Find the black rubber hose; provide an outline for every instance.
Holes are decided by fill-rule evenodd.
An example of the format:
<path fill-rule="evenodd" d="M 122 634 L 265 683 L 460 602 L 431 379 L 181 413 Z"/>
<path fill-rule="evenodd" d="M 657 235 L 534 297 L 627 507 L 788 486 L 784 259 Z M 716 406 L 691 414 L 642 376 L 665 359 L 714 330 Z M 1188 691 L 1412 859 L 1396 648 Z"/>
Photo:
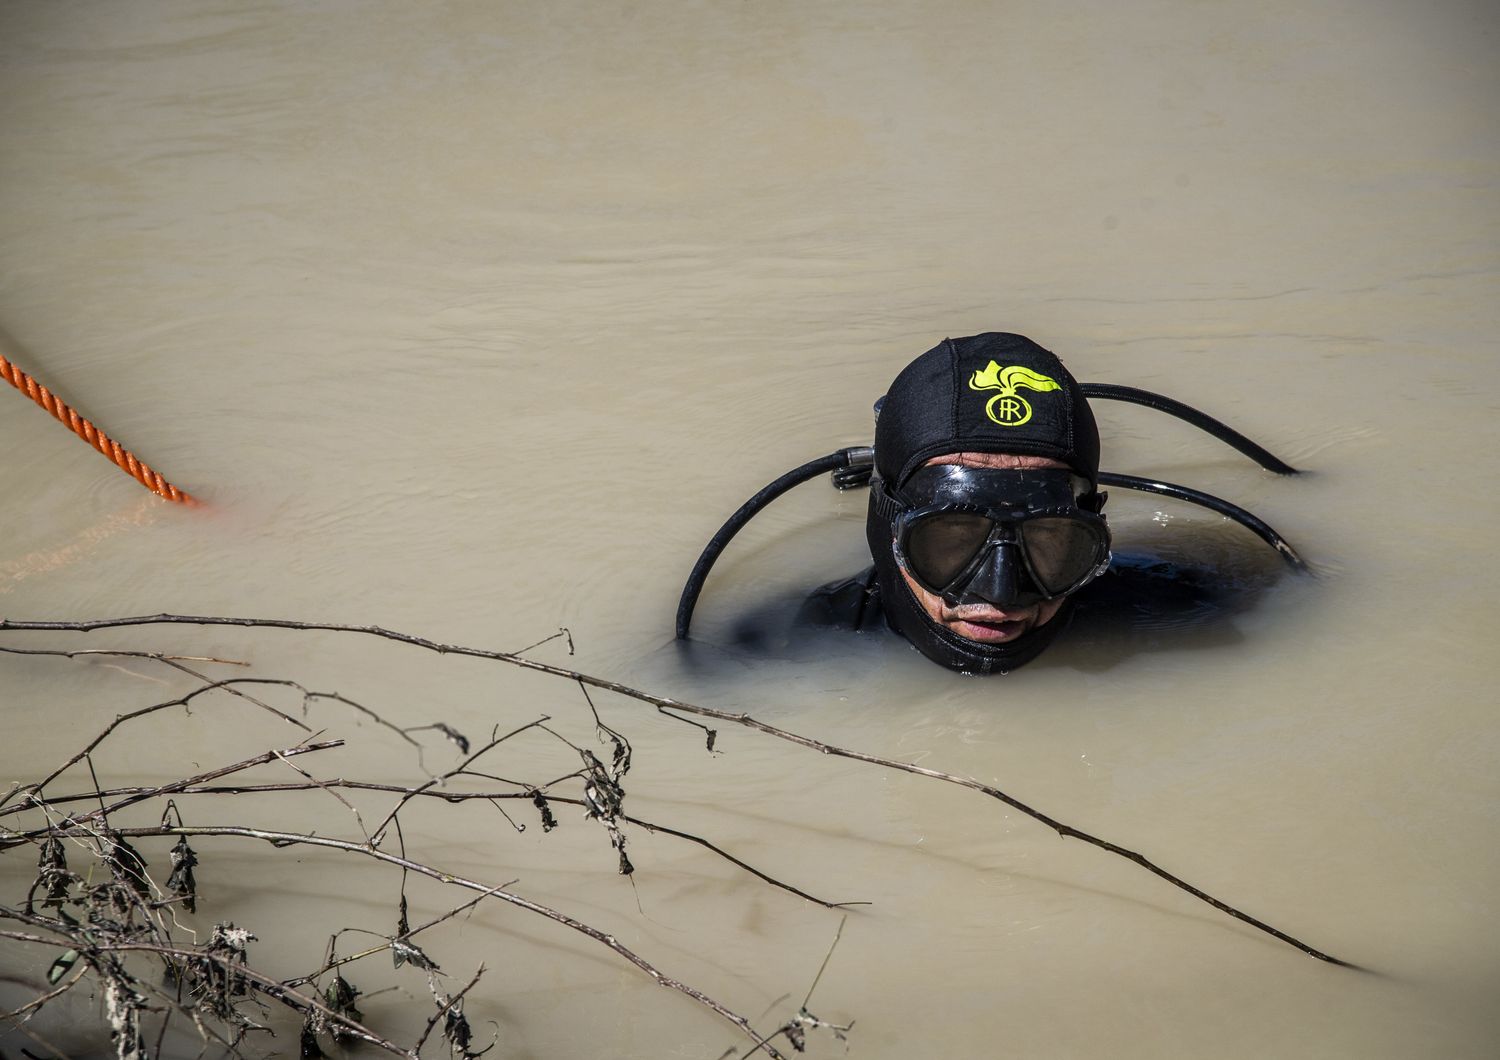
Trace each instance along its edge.
<path fill-rule="evenodd" d="M 676 618 L 676 639 L 687 639 L 693 612 L 704 583 L 714 564 L 732 539 L 759 511 L 790 489 L 823 473 L 847 467 L 854 463 L 873 462 L 873 451 L 866 446 L 840 450 L 809 462 L 777 478 L 746 501 L 723 525 L 706 545 L 687 580 L 680 598 Z"/>
<path fill-rule="evenodd" d="M 1250 512 L 1230 502 L 1198 490 L 1157 480 L 1116 473 L 1100 472 L 1099 484 L 1165 495 L 1210 509 L 1236 521 L 1253 532 L 1278 552 L 1292 569 L 1299 572 L 1307 571 L 1306 563 L 1278 532 Z"/>
<path fill-rule="evenodd" d="M 1298 470 L 1232 428 L 1208 415 L 1179 401 L 1153 392 L 1131 387 L 1097 383 L 1084 383 L 1081 388 L 1085 397 L 1115 400 L 1137 404 L 1170 414 L 1189 423 L 1214 436 L 1255 461 L 1263 468 L 1282 475 L 1299 474 Z"/>

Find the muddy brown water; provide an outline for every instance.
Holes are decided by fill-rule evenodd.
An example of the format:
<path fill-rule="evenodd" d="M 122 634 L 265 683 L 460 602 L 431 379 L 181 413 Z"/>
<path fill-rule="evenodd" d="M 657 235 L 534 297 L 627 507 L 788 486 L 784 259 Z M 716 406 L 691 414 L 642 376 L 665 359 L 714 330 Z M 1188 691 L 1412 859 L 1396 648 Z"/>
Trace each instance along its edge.
<path fill-rule="evenodd" d="M 963 789 L 814 753 L 724 724 L 711 757 L 699 732 L 610 693 L 595 703 L 634 746 L 628 810 L 707 837 L 770 874 L 853 908 L 808 1006 L 851 1036 L 811 1035 L 811 1056 L 1490 1057 L 1497 1048 L 1496 515 L 1497 9 L 1481 3 L 914 3 L 10 3 L 0 10 L 0 322 L 9 355 L 208 506 L 191 512 L 153 499 L 14 393 L 0 393 L 5 500 L 0 616 L 66 620 L 170 612 L 371 623 L 453 643 L 514 650 L 568 626 L 577 651 L 544 644 L 533 657 L 989 784 L 1157 862 L 1367 972 L 1325 966 L 1216 913 L 1134 867 Z M 1137 408 L 1102 406 L 1106 466 L 1195 484 L 1251 507 L 1306 552 L 1317 579 L 1279 579 L 1240 613 L 1192 627 L 1093 632 L 1006 678 L 961 679 L 888 640 L 741 641 L 743 623 L 861 565 L 863 500 L 812 483 L 774 506 L 730 549 L 704 594 L 691 656 L 670 644 L 676 593 L 699 547 L 740 500 L 793 464 L 869 437 L 871 402 L 903 363 L 944 335 L 1020 330 L 1060 353 L 1079 377 L 1164 390 L 1231 421 L 1309 473 L 1280 480 L 1184 426 Z M 841 915 L 773 889 L 692 844 L 631 828 L 634 882 L 619 877 L 603 830 L 567 805 L 550 835 L 522 803 L 516 832 L 490 803 L 430 803 L 402 814 L 406 849 L 424 862 L 545 903 L 598 927 L 768 1030 L 797 1011 L 839 929 Z M 424 936 L 450 990 L 487 968 L 465 1003 L 477 1036 L 507 1057 L 716 1057 L 745 1042 L 724 1022 L 581 936 L 492 900 Z M 0 633 L 4 647 L 127 648 L 218 656 L 356 700 L 403 726 L 444 722 L 476 738 L 541 717 L 600 754 L 584 698 L 570 682 L 351 635 L 161 626 L 83 634 Z M 255 962 L 279 977 L 316 968 L 331 930 L 393 931 L 399 874 L 345 854 L 205 838 L 198 929 L 229 919 L 256 932 Z M 121 712 L 181 695 L 195 682 L 147 660 L 4 657 L 0 781 L 35 781 Z M 222 695 L 123 729 L 93 756 L 105 785 L 164 781 L 296 742 L 300 732 Z M 457 761 L 454 748 L 427 732 L 422 760 L 388 731 L 326 700 L 307 719 L 349 746 L 299 760 L 313 774 L 411 785 Z M 1129 547 L 1254 568 L 1257 546 L 1231 527 L 1176 504 L 1116 494 L 1110 516 Z M 320 792 L 180 798 L 186 820 L 360 837 L 349 808 Z M 422 975 L 378 955 L 350 967 L 371 1023 L 409 1045 L 432 1007 Z M 28 1026 L 72 1055 L 99 1055 L 98 998 L 78 989 Z M 493 772 L 536 782 L 575 768 L 575 752 L 534 732 L 494 751 Z M 0 942 L 7 1005 L 32 997 L 53 951 Z M 468 898 L 433 881 L 409 882 L 414 922 Z M 8 903 L 27 885 L 33 852 L 0 860 Z M 392 797 L 350 795 L 370 826 Z M 296 1027 L 255 1047 L 290 1055 Z M 270 688 L 272 705 L 300 713 L 300 696 Z M 3 1050 L 42 1049 L 10 1027 Z M 156 872 L 169 843 L 139 842 Z M 88 787 L 76 770 L 51 793 Z"/>

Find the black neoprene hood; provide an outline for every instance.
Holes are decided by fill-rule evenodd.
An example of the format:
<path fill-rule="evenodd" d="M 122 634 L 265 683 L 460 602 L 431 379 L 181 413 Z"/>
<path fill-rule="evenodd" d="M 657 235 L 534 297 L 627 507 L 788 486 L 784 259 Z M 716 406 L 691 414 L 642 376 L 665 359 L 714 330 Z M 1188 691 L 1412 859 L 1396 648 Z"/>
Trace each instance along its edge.
<path fill-rule="evenodd" d="M 949 338 L 912 361 L 894 380 L 883 402 L 876 429 L 875 448 L 876 471 L 886 482 L 898 487 L 914 471 L 934 456 L 963 451 L 1041 456 L 1059 460 L 1095 485 L 1099 466 L 1099 437 L 1093 414 L 1076 380 L 1056 356 L 1023 335 L 994 332 L 958 339 Z"/>
<path fill-rule="evenodd" d="M 1056 459 L 1089 482 L 1091 493 L 1098 483 L 1099 439 L 1094 417 L 1078 383 L 1055 355 L 1023 336 L 1009 333 L 989 333 L 944 341 L 909 364 L 892 383 L 878 415 L 875 444 L 876 481 L 872 483 L 867 533 L 887 623 L 924 655 L 943 666 L 966 673 L 1007 672 L 1035 658 L 1068 622 L 1071 599 L 1050 621 L 1007 643 L 985 644 L 959 636 L 929 617 L 903 578 L 893 544 L 893 522 L 878 499 L 884 482 L 898 488 L 932 457 L 961 452 L 1029 455 Z"/>

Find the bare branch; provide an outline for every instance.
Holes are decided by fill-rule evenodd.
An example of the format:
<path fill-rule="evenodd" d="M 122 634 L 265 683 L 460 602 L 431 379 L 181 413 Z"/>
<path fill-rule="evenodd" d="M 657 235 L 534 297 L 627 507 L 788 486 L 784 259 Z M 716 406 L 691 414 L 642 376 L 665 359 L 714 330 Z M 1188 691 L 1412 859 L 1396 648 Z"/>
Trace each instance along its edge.
<path fill-rule="evenodd" d="M 168 655 L 162 653 L 132 650 L 100 649 L 85 649 L 69 651 L 46 649 L 25 649 L 0 646 L 0 653 L 20 655 L 48 656 L 68 658 L 76 658 L 93 656 L 104 657 L 141 658 L 164 662 L 197 662 L 248 667 L 251 663 L 241 660 L 233 660 L 207 656 Z"/>

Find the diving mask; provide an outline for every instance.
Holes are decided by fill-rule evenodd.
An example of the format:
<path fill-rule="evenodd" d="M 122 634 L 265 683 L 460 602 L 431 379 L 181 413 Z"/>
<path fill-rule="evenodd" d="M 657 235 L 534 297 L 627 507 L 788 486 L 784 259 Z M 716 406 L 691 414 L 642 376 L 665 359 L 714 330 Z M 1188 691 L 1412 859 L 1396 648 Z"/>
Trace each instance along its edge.
<path fill-rule="evenodd" d="M 917 583 L 952 606 L 979 601 L 1000 608 L 1022 607 L 1068 595 L 1107 570 L 1110 557 L 1110 536 L 1104 517 L 1097 512 L 1103 496 L 1089 491 L 1088 482 L 1064 469 L 992 469 L 942 464 L 920 468 L 896 492 L 879 485 L 877 502 L 892 523 L 896 558 Z"/>

